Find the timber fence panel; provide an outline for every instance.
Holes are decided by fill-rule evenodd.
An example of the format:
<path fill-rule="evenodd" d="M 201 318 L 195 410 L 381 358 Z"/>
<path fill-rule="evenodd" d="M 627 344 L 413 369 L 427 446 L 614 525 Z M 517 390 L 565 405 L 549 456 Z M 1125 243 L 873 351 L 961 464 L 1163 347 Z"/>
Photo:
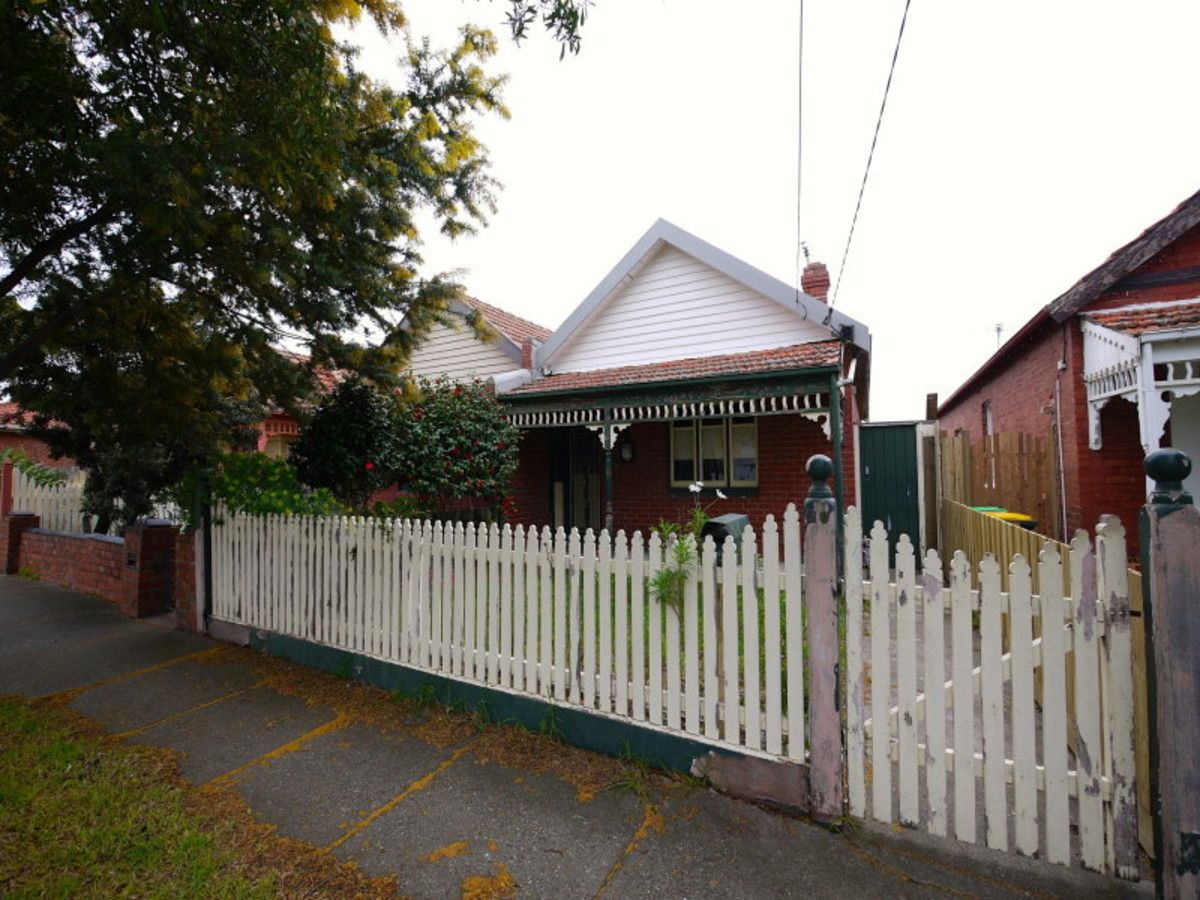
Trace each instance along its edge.
<path fill-rule="evenodd" d="M 581 677 L 582 687 L 582 703 L 589 708 L 594 708 L 596 691 L 596 662 L 597 658 L 596 637 L 596 573 L 598 565 L 598 547 L 596 538 L 592 530 L 588 529 L 584 535 L 582 564 L 583 580 L 582 600 L 583 614 L 581 621 L 583 648 Z"/>
<path fill-rule="evenodd" d="M 984 808 L 987 847 L 1006 851 L 1008 844 L 1007 772 L 1005 764 L 1004 691 L 1002 664 L 1000 563 L 989 553 L 979 566 L 980 591 L 981 681 L 984 793 Z"/>
<path fill-rule="evenodd" d="M 757 548 L 755 535 L 752 527 L 748 526 L 743 531 L 741 562 L 742 588 L 741 599 L 743 620 L 742 627 L 744 682 L 743 702 L 745 710 L 745 746 L 755 750 L 762 747 L 760 679 L 759 623 L 756 581 L 756 568 Z"/>
<path fill-rule="evenodd" d="M 1012 752 L 1014 779 L 1014 799 L 1015 849 L 1024 855 L 1035 856 L 1038 850 L 1037 792 L 1035 778 L 1036 745 L 1033 676 L 1033 646 L 1031 573 L 1027 560 L 1018 553 L 1010 565 L 1009 617 L 1011 657 L 1011 708 Z"/>
<path fill-rule="evenodd" d="M 888 538 L 881 522 L 876 521 L 870 534 L 869 559 L 870 579 L 871 693 L 872 728 L 871 733 L 872 763 L 872 813 L 879 822 L 892 822 L 892 783 L 890 718 L 888 714 L 891 685 L 891 591 L 888 562 Z"/>
<path fill-rule="evenodd" d="M 975 711 L 973 635 L 972 570 L 966 555 L 960 551 L 955 553 L 950 568 L 953 694 L 955 834 L 958 840 L 974 843 L 976 839 L 976 788 L 974 767 L 975 743 Z"/>
<path fill-rule="evenodd" d="M 649 667 L 648 696 L 649 705 L 648 716 L 651 723 L 659 725 L 664 724 L 663 715 L 663 609 L 666 605 L 654 591 L 648 588 L 649 597 L 648 608 Z M 655 530 L 650 536 L 648 544 L 647 575 L 647 585 L 653 585 L 663 563 L 661 537 Z"/>
<path fill-rule="evenodd" d="M 801 762 L 805 760 L 805 727 L 804 678 L 802 570 L 803 562 L 801 552 L 799 514 L 793 503 L 785 509 L 783 535 L 786 602 L 785 624 L 787 718 L 788 728 L 787 741 L 789 758 Z M 859 627 L 861 631 L 861 567 L 857 567 L 859 586 Z M 854 561 L 848 557 L 847 584 L 851 578 Z M 847 548 L 861 548 L 861 534 L 856 543 L 846 542 Z"/>
<path fill-rule="evenodd" d="M 613 544 L 609 531 L 605 529 L 600 532 L 598 563 L 598 590 L 597 599 L 599 632 L 598 637 L 599 660 L 597 697 L 600 711 L 608 713 L 612 708 L 612 660 Z"/>
<path fill-rule="evenodd" d="M 631 611 L 631 682 L 632 694 L 631 698 L 633 718 L 640 721 L 646 719 L 646 665 L 645 656 L 646 602 L 657 603 L 649 596 L 645 582 L 646 552 L 641 531 L 634 531 L 630 547 L 631 575 L 630 607 Z"/>
<path fill-rule="evenodd" d="M 1105 862 L 1103 803 L 1100 790 L 1101 760 L 1101 732 L 1098 673 L 1099 666 L 1098 631 L 1102 622 L 1096 583 L 1096 559 L 1086 532 L 1078 531 L 1071 544 L 1071 564 L 1072 582 L 1077 588 L 1073 631 L 1074 645 L 1078 776 L 1077 784 L 1084 789 L 1077 792 L 1079 827 L 1082 861 L 1087 868 L 1102 870 Z"/>
<path fill-rule="evenodd" d="M 618 530 L 616 538 L 613 564 L 614 572 L 614 613 L 615 671 L 615 712 L 621 716 L 629 716 L 629 689 L 630 685 L 629 668 L 630 632 L 629 601 L 629 543 L 623 530 Z"/>
<path fill-rule="evenodd" d="M 846 557 L 844 584 L 846 603 L 846 741 L 848 770 L 847 774 L 849 809 L 853 816 L 866 817 L 866 768 L 864 726 L 865 715 L 863 645 L 864 626 L 863 609 L 863 584 L 861 558 L 862 536 L 861 514 L 855 506 L 846 511 L 844 520 Z M 789 653 L 794 649 L 789 628 Z M 789 711 L 789 723 L 794 714 Z"/>
<path fill-rule="evenodd" d="M 716 562 L 716 547 L 712 535 L 707 535 L 704 540 L 701 557 L 701 573 L 703 676 L 703 719 L 705 736 L 711 739 L 719 739 L 721 734 L 718 716 L 718 705 L 720 694 L 718 671 L 720 663 L 720 649 L 718 641 L 717 611 L 719 603 L 717 595 Z"/>
<path fill-rule="evenodd" d="M 945 593 L 942 563 L 936 550 L 930 549 L 925 556 L 922 568 L 924 643 L 924 674 L 926 742 L 926 794 L 928 810 L 927 830 L 942 837 L 947 833 L 946 810 L 947 783 L 946 778 L 946 712 L 944 635 L 945 621 Z"/>
<path fill-rule="evenodd" d="M 764 644 L 765 650 L 765 694 L 766 750 L 772 754 L 782 754 L 782 687 L 779 649 L 781 645 L 779 547 L 779 535 L 774 516 L 767 515 L 764 522 L 762 541 L 763 575 Z"/>
<path fill-rule="evenodd" d="M 1056 545 L 1048 542 L 1039 558 L 1039 573 L 1042 632 L 1042 754 L 1044 771 L 1045 799 L 1046 858 L 1053 862 L 1066 865 L 1070 860 L 1070 833 L 1067 764 L 1068 760 L 1066 686 L 1066 641 L 1063 625 L 1062 558 Z"/>
<path fill-rule="evenodd" d="M 694 565 L 685 583 L 683 604 L 684 650 L 684 704 L 685 708 L 684 723 L 685 730 L 693 734 L 700 733 L 699 636 L 699 567 Z M 696 545 L 693 552 L 699 561 L 699 549 Z"/>
<path fill-rule="evenodd" d="M 733 744 L 741 744 L 740 712 L 741 708 L 739 658 L 738 563 L 736 542 L 732 534 L 727 534 L 722 547 L 722 638 L 724 679 L 723 704 L 724 715 L 723 720 L 725 742 Z"/>
<path fill-rule="evenodd" d="M 553 582 L 554 599 L 553 612 L 553 686 L 555 699 L 560 702 L 566 699 L 566 645 L 567 623 L 566 570 L 566 551 L 567 535 L 563 528 L 559 527 L 554 534 Z"/>
<path fill-rule="evenodd" d="M 897 724 L 899 760 L 899 807 L 900 823 L 915 826 L 919 821 L 919 777 L 917 757 L 917 650 L 916 623 L 915 558 L 913 545 L 907 535 L 901 535 L 895 550 L 896 574 L 896 638 L 898 714 Z"/>

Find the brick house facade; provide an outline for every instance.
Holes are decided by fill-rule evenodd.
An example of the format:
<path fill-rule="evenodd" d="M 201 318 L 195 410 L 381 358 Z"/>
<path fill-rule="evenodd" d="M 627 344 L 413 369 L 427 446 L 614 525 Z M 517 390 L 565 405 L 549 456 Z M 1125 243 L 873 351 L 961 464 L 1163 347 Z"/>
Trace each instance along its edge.
<path fill-rule="evenodd" d="M 698 500 L 687 485 L 697 480 L 705 485 L 698 498 L 709 514 L 746 513 L 756 529 L 767 515 L 781 516 L 789 503 L 801 504 L 810 486 L 804 463 L 817 452 L 841 458 L 838 476 L 844 505 L 855 502 L 853 435 L 868 399 L 870 334 L 864 325 L 825 305 L 830 280 L 823 264 L 810 264 L 802 280 L 802 293 L 660 219 L 545 343 L 536 348 L 530 367 L 494 376 L 497 394 L 524 435 L 512 495 L 522 524 L 647 531 L 661 520 L 683 521 Z"/>
<path fill-rule="evenodd" d="M 1147 491 L 1141 460 L 1151 448 L 1173 445 L 1200 452 L 1200 442 L 1191 447 L 1196 418 L 1189 398 L 1200 386 L 1197 378 L 1167 378 L 1164 359 L 1189 360 L 1190 343 L 1200 336 L 1200 192 L 1125 246 L 1033 317 L 939 407 L 939 426 L 943 432 L 968 434 L 974 445 L 990 426 L 994 433 L 1016 432 L 1049 438 L 1055 448 L 1061 421 L 1061 520 L 1041 529 L 1064 540 L 1077 529 L 1093 529 L 1101 514 L 1117 514 L 1127 528 L 1131 555 L 1137 550 L 1136 518 Z"/>

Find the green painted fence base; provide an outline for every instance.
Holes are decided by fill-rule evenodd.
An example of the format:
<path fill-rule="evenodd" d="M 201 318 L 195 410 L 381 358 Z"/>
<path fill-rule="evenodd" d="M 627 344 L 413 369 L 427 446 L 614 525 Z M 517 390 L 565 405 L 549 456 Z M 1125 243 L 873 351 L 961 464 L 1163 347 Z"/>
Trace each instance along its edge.
<path fill-rule="evenodd" d="M 749 758 L 760 764 L 762 758 L 745 755 L 677 735 L 515 693 L 460 681 L 390 662 L 259 629 L 249 629 L 249 647 L 301 664 L 404 694 L 433 693 L 437 701 L 485 715 L 490 722 L 519 725 L 534 732 L 541 728 L 552 713 L 557 735 L 568 744 L 616 757 L 633 756 L 659 769 L 693 775 L 693 762 L 711 753 L 728 758 L 731 764 Z M 749 799 L 772 800 L 768 797 L 745 797 Z"/>

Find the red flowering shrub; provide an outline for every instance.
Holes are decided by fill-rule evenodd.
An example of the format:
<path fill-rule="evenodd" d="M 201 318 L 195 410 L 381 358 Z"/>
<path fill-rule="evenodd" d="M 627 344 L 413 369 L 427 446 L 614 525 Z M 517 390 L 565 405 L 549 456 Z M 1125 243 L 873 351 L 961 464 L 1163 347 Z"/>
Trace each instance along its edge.
<path fill-rule="evenodd" d="M 422 379 L 419 384 L 418 397 L 410 408 L 398 414 L 397 425 L 400 482 L 434 514 L 447 509 L 457 500 L 471 498 L 482 500 L 498 514 L 517 466 L 518 431 L 505 417 L 501 405 L 483 382 L 477 380 L 467 384 L 454 384 L 442 379 L 432 382 Z"/>

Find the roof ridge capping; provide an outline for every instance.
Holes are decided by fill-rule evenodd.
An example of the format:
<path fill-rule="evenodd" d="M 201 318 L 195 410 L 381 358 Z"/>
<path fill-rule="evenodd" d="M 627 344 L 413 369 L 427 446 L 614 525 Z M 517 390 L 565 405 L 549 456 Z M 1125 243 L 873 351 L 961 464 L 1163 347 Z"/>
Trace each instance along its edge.
<path fill-rule="evenodd" d="M 550 361 L 599 306 L 619 288 L 629 274 L 661 243 L 667 243 L 688 254 L 790 310 L 803 313 L 808 319 L 821 323 L 837 337 L 845 326 L 851 329 L 853 343 L 865 350 L 870 351 L 870 332 L 863 323 L 806 294 L 660 217 L 608 273 L 539 349 L 536 360 L 539 366 Z"/>
<path fill-rule="evenodd" d="M 1200 191 L 1197 191 L 1133 239 L 1113 252 L 1102 264 L 1086 274 L 1065 292 L 1046 306 L 1045 310 L 1055 321 L 1060 323 L 1078 312 L 1091 301 L 1105 293 L 1127 275 L 1148 261 L 1200 222 Z"/>

